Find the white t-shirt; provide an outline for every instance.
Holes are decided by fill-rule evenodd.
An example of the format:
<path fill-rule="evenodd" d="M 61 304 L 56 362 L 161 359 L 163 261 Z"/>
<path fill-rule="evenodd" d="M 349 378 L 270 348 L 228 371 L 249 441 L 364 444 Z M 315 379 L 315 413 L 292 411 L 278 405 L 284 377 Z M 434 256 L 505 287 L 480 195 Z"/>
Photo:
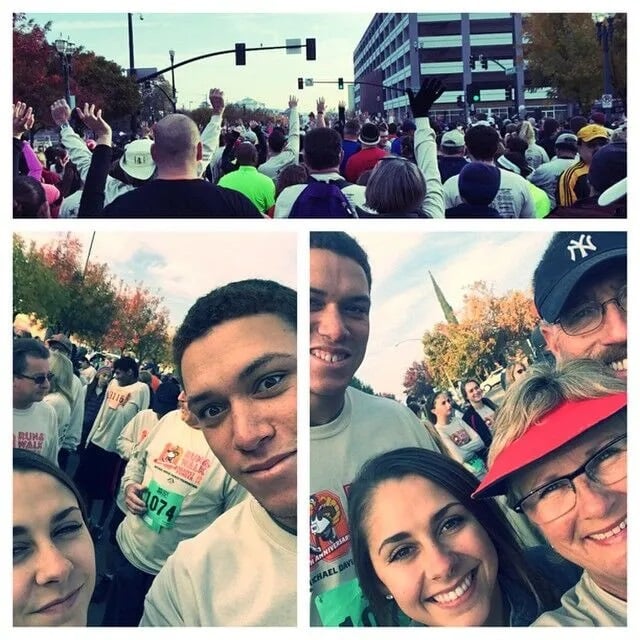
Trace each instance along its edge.
<path fill-rule="evenodd" d="M 528 183 L 524 178 L 504 169 L 500 169 L 501 178 L 498 193 L 489 206 L 495 208 L 503 218 L 535 218 L 535 207 Z M 459 176 L 455 175 L 449 178 L 444 184 L 445 210 L 463 203 L 459 193 L 458 182 Z"/>
<path fill-rule="evenodd" d="M 144 613 L 139 626 L 192 626 L 196 627 L 225 626 L 251 627 L 296 626 L 297 592 L 296 536 L 279 527 L 253 497 L 249 498 L 223 515 L 197 536 L 181 543 L 158 574 L 145 598 Z"/>

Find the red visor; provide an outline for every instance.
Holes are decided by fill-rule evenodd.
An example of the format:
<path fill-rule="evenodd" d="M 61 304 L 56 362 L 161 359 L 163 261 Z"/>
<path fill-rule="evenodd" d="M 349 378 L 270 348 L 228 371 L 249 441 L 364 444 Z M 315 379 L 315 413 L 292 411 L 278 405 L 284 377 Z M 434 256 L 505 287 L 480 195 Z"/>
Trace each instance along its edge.
<path fill-rule="evenodd" d="M 578 401 L 565 401 L 544 416 L 540 421 L 530 425 L 523 435 L 503 449 L 493 462 L 488 472 L 472 496 L 474 498 L 506 494 L 505 481 L 510 475 L 556 450 L 597 424 L 608 418 L 627 405 L 627 392 L 621 392 L 613 395 Z"/>

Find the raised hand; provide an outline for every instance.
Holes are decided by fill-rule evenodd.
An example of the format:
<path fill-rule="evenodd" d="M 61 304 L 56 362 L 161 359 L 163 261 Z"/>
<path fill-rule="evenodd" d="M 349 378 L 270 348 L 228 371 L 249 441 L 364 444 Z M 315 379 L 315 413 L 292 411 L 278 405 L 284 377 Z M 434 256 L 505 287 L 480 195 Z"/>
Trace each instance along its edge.
<path fill-rule="evenodd" d="M 325 109 L 325 101 L 324 97 L 321 97 L 317 99 L 317 106 L 316 113 L 321 114 L 319 113 L 324 113 Z"/>
<path fill-rule="evenodd" d="M 27 131 L 29 131 L 33 126 L 35 118 L 31 107 L 27 107 L 26 103 L 20 102 L 16 102 L 13 106 L 13 136 L 19 138 Z"/>
<path fill-rule="evenodd" d="M 427 78 L 422 84 L 419 91 L 415 94 L 411 88 L 404 90 L 408 97 L 412 113 L 415 118 L 428 116 L 429 110 L 434 103 L 443 93 L 445 89 L 443 83 L 437 78 Z"/>
<path fill-rule="evenodd" d="M 293 95 L 290 95 L 288 104 L 290 108 L 292 108 L 297 107 L 298 101 L 297 97 Z"/>
<path fill-rule="evenodd" d="M 102 110 L 96 108 L 94 104 L 85 103 L 83 109 L 77 108 L 76 113 L 87 127 L 93 131 L 97 144 L 111 144 L 112 131 L 110 126 L 102 117 Z"/>
<path fill-rule="evenodd" d="M 52 118 L 56 125 L 61 126 L 68 123 L 69 119 L 71 115 L 71 109 L 67 103 L 65 99 L 58 99 L 50 106 Z"/>
<path fill-rule="evenodd" d="M 224 109 L 225 104 L 224 101 L 224 92 L 217 88 L 212 88 L 209 93 L 209 98 L 212 108 L 214 115 L 221 115 Z"/>

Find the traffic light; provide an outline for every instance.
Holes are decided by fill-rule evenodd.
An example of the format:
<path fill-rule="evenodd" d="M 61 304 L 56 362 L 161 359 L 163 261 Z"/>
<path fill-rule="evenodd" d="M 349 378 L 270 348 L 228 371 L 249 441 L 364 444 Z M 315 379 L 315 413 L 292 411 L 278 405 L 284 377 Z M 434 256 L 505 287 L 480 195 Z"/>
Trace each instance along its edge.
<path fill-rule="evenodd" d="M 471 70 L 475 69 L 475 68 L 477 57 L 475 54 L 471 54 L 469 59 L 470 65 Z"/>
<path fill-rule="evenodd" d="M 511 86 L 509 86 L 505 88 L 505 101 L 511 101 L 512 99 L 512 90 Z"/>
<path fill-rule="evenodd" d="M 488 68 L 488 60 L 486 56 L 481 54 L 480 56 L 481 68 L 487 70 Z"/>
<path fill-rule="evenodd" d="M 316 59 L 316 42 L 315 38 L 306 38 L 306 60 L 312 61 Z"/>
<path fill-rule="evenodd" d="M 342 77 L 339 77 L 338 80 L 338 88 L 339 90 L 343 90 L 344 88 L 344 81 Z"/>
<path fill-rule="evenodd" d="M 238 66 L 242 66 L 246 65 L 246 43 L 235 43 L 235 64 Z"/>
<path fill-rule="evenodd" d="M 298 89 L 301 90 L 304 88 L 304 81 L 302 77 L 299 77 L 298 80 Z"/>
<path fill-rule="evenodd" d="M 479 103 L 481 99 L 480 96 L 480 89 L 478 85 L 474 83 L 470 83 L 472 84 L 467 85 L 466 91 L 466 95 L 467 103 L 471 105 Z"/>
<path fill-rule="evenodd" d="M 464 100 L 462 95 L 459 95 L 457 98 L 457 106 L 460 108 L 464 108 Z"/>

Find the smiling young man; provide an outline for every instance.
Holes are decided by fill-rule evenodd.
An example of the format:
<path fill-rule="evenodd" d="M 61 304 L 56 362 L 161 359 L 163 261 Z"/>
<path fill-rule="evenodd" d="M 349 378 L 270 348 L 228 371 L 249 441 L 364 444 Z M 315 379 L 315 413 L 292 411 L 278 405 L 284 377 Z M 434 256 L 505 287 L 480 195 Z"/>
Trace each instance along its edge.
<path fill-rule="evenodd" d="M 553 236 L 534 273 L 533 282 L 535 304 L 542 320 L 540 329 L 549 350 L 560 364 L 580 357 L 598 360 L 613 369 L 617 377 L 626 378 L 627 374 L 627 238 L 625 232 L 559 232 Z"/>
<path fill-rule="evenodd" d="M 50 388 L 51 375 L 49 368 L 49 350 L 42 342 L 29 338 L 20 338 L 13 341 L 13 448 L 30 450 L 47 458 L 57 465 L 58 448 L 58 420 L 54 409 L 42 400 Z"/>
<path fill-rule="evenodd" d="M 354 571 L 347 515 L 347 501 L 350 484 L 364 462 L 375 455 L 404 446 L 418 446 L 437 451 L 436 445 L 412 412 L 398 402 L 360 392 L 349 385 L 365 356 L 369 332 L 371 272 L 366 253 L 353 238 L 343 232 L 311 232 L 310 237 L 310 341 L 311 490 L 310 511 L 311 625 L 316 626 L 362 626 L 366 603 L 360 598 Z"/>
<path fill-rule="evenodd" d="M 268 280 L 247 280 L 222 286 L 199 299 L 189 311 L 174 340 L 174 358 L 180 370 L 189 405 L 208 444 L 229 474 L 251 494 L 245 501 L 225 513 L 199 535 L 181 543 L 159 573 L 147 596 L 141 626 L 294 626 L 296 622 L 297 435 L 296 387 L 296 293 L 287 287 Z"/>

